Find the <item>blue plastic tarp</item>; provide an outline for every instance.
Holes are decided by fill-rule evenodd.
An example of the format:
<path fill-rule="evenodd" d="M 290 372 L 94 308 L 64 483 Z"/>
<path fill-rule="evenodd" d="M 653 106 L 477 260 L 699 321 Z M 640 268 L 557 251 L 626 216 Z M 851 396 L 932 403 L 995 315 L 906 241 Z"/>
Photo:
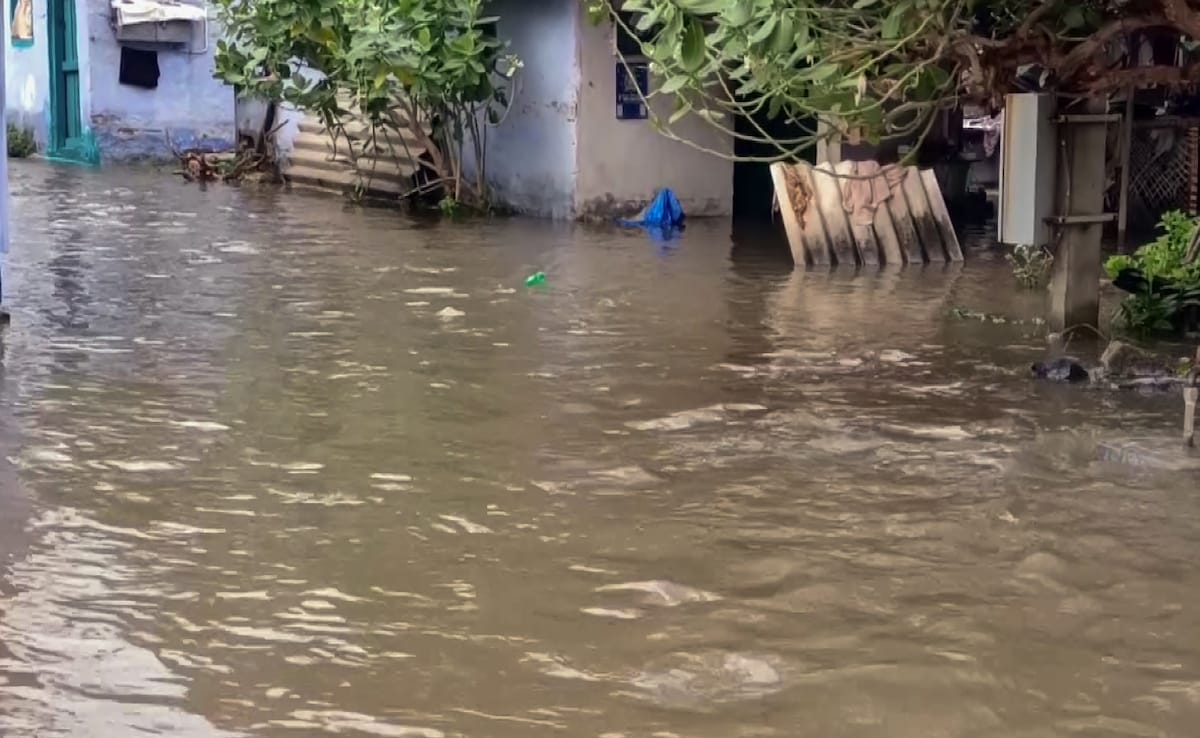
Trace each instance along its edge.
<path fill-rule="evenodd" d="M 653 200 L 638 218 L 619 221 L 623 225 L 629 227 L 642 227 L 656 240 L 670 240 L 678 235 L 684 226 L 685 216 L 681 204 L 672 190 L 668 188 L 664 188 L 657 192 Z"/>

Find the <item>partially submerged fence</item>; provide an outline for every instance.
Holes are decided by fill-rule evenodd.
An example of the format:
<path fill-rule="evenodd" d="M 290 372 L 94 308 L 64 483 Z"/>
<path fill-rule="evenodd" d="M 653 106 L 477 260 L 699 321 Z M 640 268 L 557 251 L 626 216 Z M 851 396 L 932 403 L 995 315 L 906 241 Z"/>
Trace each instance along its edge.
<path fill-rule="evenodd" d="M 960 262 L 964 257 L 934 172 L 913 167 L 880 166 L 874 162 L 843 161 L 836 164 L 773 164 L 771 170 L 776 196 L 795 263 L 816 266 L 868 266 Z"/>
<path fill-rule="evenodd" d="M 1157 222 L 1163 212 L 1171 210 L 1181 210 L 1196 216 L 1200 168 L 1200 119 L 1190 118 L 1163 117 L 1154 119 L 1135 121 L 1130 137 L 1129 220 L 1135 224 L 1148 225 Z"/>

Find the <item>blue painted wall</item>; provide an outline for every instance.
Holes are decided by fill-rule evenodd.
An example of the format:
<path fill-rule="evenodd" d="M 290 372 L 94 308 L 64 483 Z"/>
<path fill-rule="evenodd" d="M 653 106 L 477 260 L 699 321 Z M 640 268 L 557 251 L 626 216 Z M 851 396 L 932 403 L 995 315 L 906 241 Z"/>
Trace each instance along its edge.
<path fill-rule="evenodd" d="M 577 41 L 581 3 L 574 0 L 494 0 L 488 11 L 499 16 L 498 36 L 511 42 L 513 50 L 525 64 L 519 72 L 510 110 L 502 122 L 488 131 L 487 174 L 494 193 L 499 200 L 523 213 L 556 218 L 574 217 L 577 166 L 576 115 L 580 80 Z"/>
<path fill-rule="evenodd" d="M 221 36 L 220 26 L 212 21 L 213 10 L 209 8 L 210 19 L 205 40 L 202 25 L 195 25 L 192 50 L 160 49 L 158 55 L 160 73 L 159 86 L 151 91 L 119 84 L 120 49 L 109 22 L 110 0 L 85 0 L 90 33 L 80 41 L 89 48 L 88 70 L 91 106 L 84 109 L 84 121 L 95 133 L 103 162 L 169 158 L 172 152 L 166 142 L 168 135 L 179 149 L 197 145 L 210 145 L 216 148 L 230 147 L 236 142 L 233 88 L 213 78 L 216 43 Z"/>
<path fill-rule="evenodd" d="M 4 22 L 3 32 L 6 55 L 5 75 L 6 91 L 5 103 L 7 120 L 18 126 L 33 130 L 40 149 L 44 151 L 48 130 L 48 98 L 49 62 L 47 48 L 47 8 L 45 0 L 34 0 L 34 39 L 31 45 L 14 45 L 11 36 L 12 10 L 11 3 L 6 0 L 3 4 Z"/>
<path fill-rule="evenodd" d="M 202 143 L 217 148 L 232 146 L 235 142 L 234 89 L 213 78 L 215 45 L 222 32 L 217 24 L 209 22 L 206 40 L 198 23 L 193 41 L 194 52 L 165 47 L 159 51 L 160 79 L 158 89 L 146 90 L 118 84 L 120 48 L 111 25 L 109 0 L 79 0 L 77 7 L 77 51 L 81 72 L 80 96 L 82 125 L 94 135 L 102 161 L 163 160 L 172 158 L 167 136 L 180 148 Z M 47 0 L 34 0 L 34 44 L 14 47 L 10 37 L 11 4 L 4 0 L 7 99 L 6 120 L 33 130 L 44 153 L 49 131 L 49 77 Z"/>

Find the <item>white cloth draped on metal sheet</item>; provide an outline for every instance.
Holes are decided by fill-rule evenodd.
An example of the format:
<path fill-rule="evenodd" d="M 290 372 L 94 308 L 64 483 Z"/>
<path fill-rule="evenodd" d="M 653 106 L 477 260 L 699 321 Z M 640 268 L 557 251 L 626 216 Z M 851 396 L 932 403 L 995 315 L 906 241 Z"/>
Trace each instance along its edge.
<path fill-rule="evenodd" d="M 896 187 L 902 183 L 907 173 L 904 168 L 896 166 L 883 167 L 876 161 L 852 161 L 848 178 L 843 179 L 842 190 L 843 206 L 853 225 L 870 225 L 874 222 L 876 209 L 885 203 Z"/>
<path fill-rule="evenodd" d="M 204 7 L 165 0 L 112 0 L 111 6 L 114 10 L 118 26 L 127 26 L 139 24 L 178 21 L 201 22 L 206 21 L 207 13 Z"/>

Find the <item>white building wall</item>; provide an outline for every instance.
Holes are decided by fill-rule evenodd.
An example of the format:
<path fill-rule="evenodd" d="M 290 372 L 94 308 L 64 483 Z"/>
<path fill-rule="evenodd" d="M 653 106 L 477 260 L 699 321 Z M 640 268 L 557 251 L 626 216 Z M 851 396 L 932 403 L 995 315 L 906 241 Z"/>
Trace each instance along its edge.
<path fill-rule="evenodd" d="M 299 127 L 306 114 L 287 103 L 279 103 L 276 108 L 275 119 L 271 130 L 276 156 L 282 161 L 287 162 L 292 155 L 294 142 L 299 132 Z M 235 102 L 236 131 L 239 137 L 250 136 L 256 141 L 261 134 L 268 107 L 266 100 L 248 95 L 240 95 Z"/>
<path fill-rule="evenodd" d="M 577 101 L 580 84 L 577 32 L 582 7 L 578 0 L 495 0 L 489 7 L 489 13 L 499 16 L 497 35 L 511 44 L 511 49 L 525 64 L 516 77 L 509 110 L 499 125 L 488 129 L 487 178 L 497 200 L 523 213 L 562 219 L 574 217 L 577 170 Z"/>
<path fill-rule="evenodd" d="M 594 25 L 586 16 L 579 20 L 581 72 L 578 113 L 578 165 L 576 212 L 580 217 L 605 217 L 636 212 L 663 186 L 674 190 L 689 216 L 730 216 L 733 197 L 733 162 L 666 138 L 647 121 L 616 119 L 616 65 L 620 60 L 614 55 L 611 24 Z M 671 127 L 680 137 L 726 155 L 733 155 L 733 135 L 720 132 L 698 116 L 688 116 Z M 672 112 L 672 100 L 665 96 L 651 98 L 652 108 L 665 122 Z M 651 79 L 652 91 L 657 80 Z"/>

